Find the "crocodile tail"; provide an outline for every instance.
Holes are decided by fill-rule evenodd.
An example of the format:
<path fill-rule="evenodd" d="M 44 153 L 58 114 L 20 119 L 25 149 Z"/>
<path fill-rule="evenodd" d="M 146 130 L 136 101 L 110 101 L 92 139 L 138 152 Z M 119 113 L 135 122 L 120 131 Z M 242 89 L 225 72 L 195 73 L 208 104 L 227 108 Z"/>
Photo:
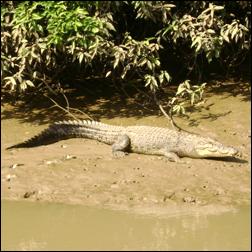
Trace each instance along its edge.
<path fill-rule="evenodd" d="M 46 129 L 39 134 L 30 139 L 25 142 L 17 144 L 7 148 L 7 149 L 33 147 L 37 146 L 50 144 L 62 140 L 72 138 L 86 138 L 95 139 L 102 142 L 106 143 L 111 144 L 118 135 L 118 134 L 122 129 L 122 127 L 112 126 L 104 124 L 99 122 L 86 120 L 80 121 L 74 121 L 68 120 L 70 121 L 63 121 L 57 122 L 51 125 Z"/>
<path fill-rule="evenodd" d="M 65 127 L 59 127 L 58 125 L 54 124 L 52 125 L 51 125 L 46 129 L 39 134 L 31 138 L 24 142 L 8 147 L 7 150 L 9 149 L 18 148 L 26 148 L 39 146 L 44 145 L 46 145 L 57 142 L 64 139 L 73 138 L 74 136 L 73 134 L 69 134 L 68 129 L 67 131 Z"/>

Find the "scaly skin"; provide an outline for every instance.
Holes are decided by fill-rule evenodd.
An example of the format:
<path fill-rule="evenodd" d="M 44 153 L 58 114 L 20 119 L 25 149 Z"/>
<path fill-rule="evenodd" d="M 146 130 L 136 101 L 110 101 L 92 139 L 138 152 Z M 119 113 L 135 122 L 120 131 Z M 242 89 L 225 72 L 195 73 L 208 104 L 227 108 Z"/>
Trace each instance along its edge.
<path fill-rule="evenodd" d="M 226 146 L 210 138 L 164 128 L 159 127 L 141 126 L 128 126 L 126 127 L 109 125 L 94 121 L 82 120 L 84 121 L 61 121 L 53 124 L 36 136 L 23 143 L 18 144 L 10 147 L 8 149 L 14 148 L 31 147 L 52 143 L 60 140 L 77 137 L 94 139 L 107 144 L 112 145 L 112 151 L 115 156 L 123 156 L 127 151 L 137 153 L 157 155 L 164 155 L 171 161 L 178 161 L 180 157 L 202 158 L 211 157 L 228 157 L 241 155 L 236 148 Z"/>

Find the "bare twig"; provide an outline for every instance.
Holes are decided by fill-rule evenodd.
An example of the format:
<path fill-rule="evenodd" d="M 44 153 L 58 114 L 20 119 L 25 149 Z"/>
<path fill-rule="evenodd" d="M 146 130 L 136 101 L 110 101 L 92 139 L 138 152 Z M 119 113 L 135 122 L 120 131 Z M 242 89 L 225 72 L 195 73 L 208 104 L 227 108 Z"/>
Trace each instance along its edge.
<path fill-rule="evenodd" d="M 73 108 L 69 107 L 70 110 L 74 110 L 79 112 L 89 118 L 91 120 L 95 120 L 93 118 L 86 113 L 76 108 Z"/>
<path fill-rule="evenodd" d="M 171 123 L 172 127 L 176 129 L 176 127 L 178 128 L 175 122 L 173 121 L 172 116 L 169 116 L 166 112 L 163 107 L 160 103 L 160 102 L 157 98 L 155 93 L 154 92 L 153 96 L 156 103 L 163 114 L 169 121 Z M 171 115 L 171 113 L 169 114 Z"/>
<path fill-rule="evenodd" d="M 67 98 L 64 93 L 64 91 L 61 87 L 61 91 L 60 89 L 62 96 L 63 94 L 64 99 L 65 99 L 67 107 L 66 105 L 66 107 L 69 112 L 69 103 Z"/>
<path fill-rule="evenodd" d="M 123 92 L 128 98 L 132 98 L 127 92 L 123 86 L 123 83 L 121 86 L 119 90 L 118 84 L 117 86 L 114 79 L 112 79 L 113 86 L 118 90 Z M 152 111 L 153 113 L 154 110 L 147 108 L 142 104 L 134 100 L 134 103 L 140 106 L 144 109 L 150 111 Z M 142 92 L 144 95 L 149 97 L 151 97 L 146 94 L 147 93 Z"/>
<path fill-rule="evenodd" d="M 72 117 L 76 120 L 80 120 L 78 118 L 74 116 L 71 112 L 68 112 L 70 111 L 66 109 L 61 106 L 55 101 L 51 98 L 49 97 L 45 94 L 44 95 L 44 96 L 51 100 L 55 105 L 57 107 L 61 109 Z"/>
<path fill-rule="evenodd" d="M 166 112 L 163 107 L 160 103 L 160 102 L 157 98 L 155 92 L 154 95 L 154 99 L 159 108 L 163 114 L 170 122 L 173 128 L 177 130 L 177 128 L 180 132 L 181 130 L 191 134 L 195 134 L 193 133 L 183 129 L 179 126 L 177 125 L 173 119 L 172 114 L 172 108 L 170 108 L 169 114 L 169 116 Z"/>
<path fill-rule="evenodd" d="M 45 96 L 51 100 L 55 105 L 53 105 L 61 109 L 72 117 L 76 120 L 80 120 L 77 117 L 72 114 L 69 110 L 73 110 L 77 111 L 82 114 L 84 115 L 91 120 L 95 120 L 93 118 L 86 113 L 76 108 L 71 108 L 69 105 L 68 99 L 67 99 L 66 95 L 62 92 L 61 92 L 64 97 L 64 100 L 65 98 L 67 104 L 67 108 L 66 109 L 59 105 L 56 101 L 49 97 L 45 94 L 43 95 Z"/>
<path fill-rule="evenodd" d="M 173 120 L 172 116 L 169 116 L 166 112 L 161 104 L 160 103 L 156 105 L 160 106 L 159 107 L 159 108 L 163 114 L 170 122 L 173 128 L 176 128 L 177 126 L 175 122 Z"/>

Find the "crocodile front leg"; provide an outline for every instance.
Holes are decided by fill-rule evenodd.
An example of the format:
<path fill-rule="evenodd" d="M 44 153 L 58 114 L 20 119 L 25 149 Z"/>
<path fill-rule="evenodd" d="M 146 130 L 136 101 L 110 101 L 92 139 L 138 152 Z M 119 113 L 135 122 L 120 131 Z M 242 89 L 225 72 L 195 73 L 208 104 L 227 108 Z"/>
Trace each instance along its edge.
<path fill-rule="evenodd" d="M 123 135 L 119 137 L 118 137 L 117 141 L 112 145 L 112 153 L 115 158 L 116 156 L 116 158 L 125 156 L 127 153 L 128 148 L 129 150 L 130 144 L 130 139 L 127 135 Z"/>
<path fill-rule="evenodd" d="M 177 154 L 173 152 L 168 149 L 164 148 L 165 149 L 160 149 L 157 154 L 165 156 L 168 161 L 177 162 L 179 163 L 183 163 Z"/>
<path fill-rule="evenodd" d="M 165 151 L 164 154 L 164 155 L 169 161 L 176 162 L 182 162 L 178 155 L 176 153 L 172 152 Z"/>

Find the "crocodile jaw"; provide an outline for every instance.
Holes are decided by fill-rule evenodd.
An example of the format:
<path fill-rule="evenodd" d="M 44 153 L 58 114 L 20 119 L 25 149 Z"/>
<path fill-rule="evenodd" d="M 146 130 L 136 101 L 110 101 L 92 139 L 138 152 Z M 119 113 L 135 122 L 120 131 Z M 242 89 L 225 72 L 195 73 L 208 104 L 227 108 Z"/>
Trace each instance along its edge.
<path fill-rule="evenodd" d="M 197 153 L 198 157 L 230 157 L 241 156 L 241 153 L 236 149 L 232 147 L 221 145 L 223 144 L 214 145 L 216 144 L 207 144 L 196 147 L 195 148 L 195 152 Z"/>

